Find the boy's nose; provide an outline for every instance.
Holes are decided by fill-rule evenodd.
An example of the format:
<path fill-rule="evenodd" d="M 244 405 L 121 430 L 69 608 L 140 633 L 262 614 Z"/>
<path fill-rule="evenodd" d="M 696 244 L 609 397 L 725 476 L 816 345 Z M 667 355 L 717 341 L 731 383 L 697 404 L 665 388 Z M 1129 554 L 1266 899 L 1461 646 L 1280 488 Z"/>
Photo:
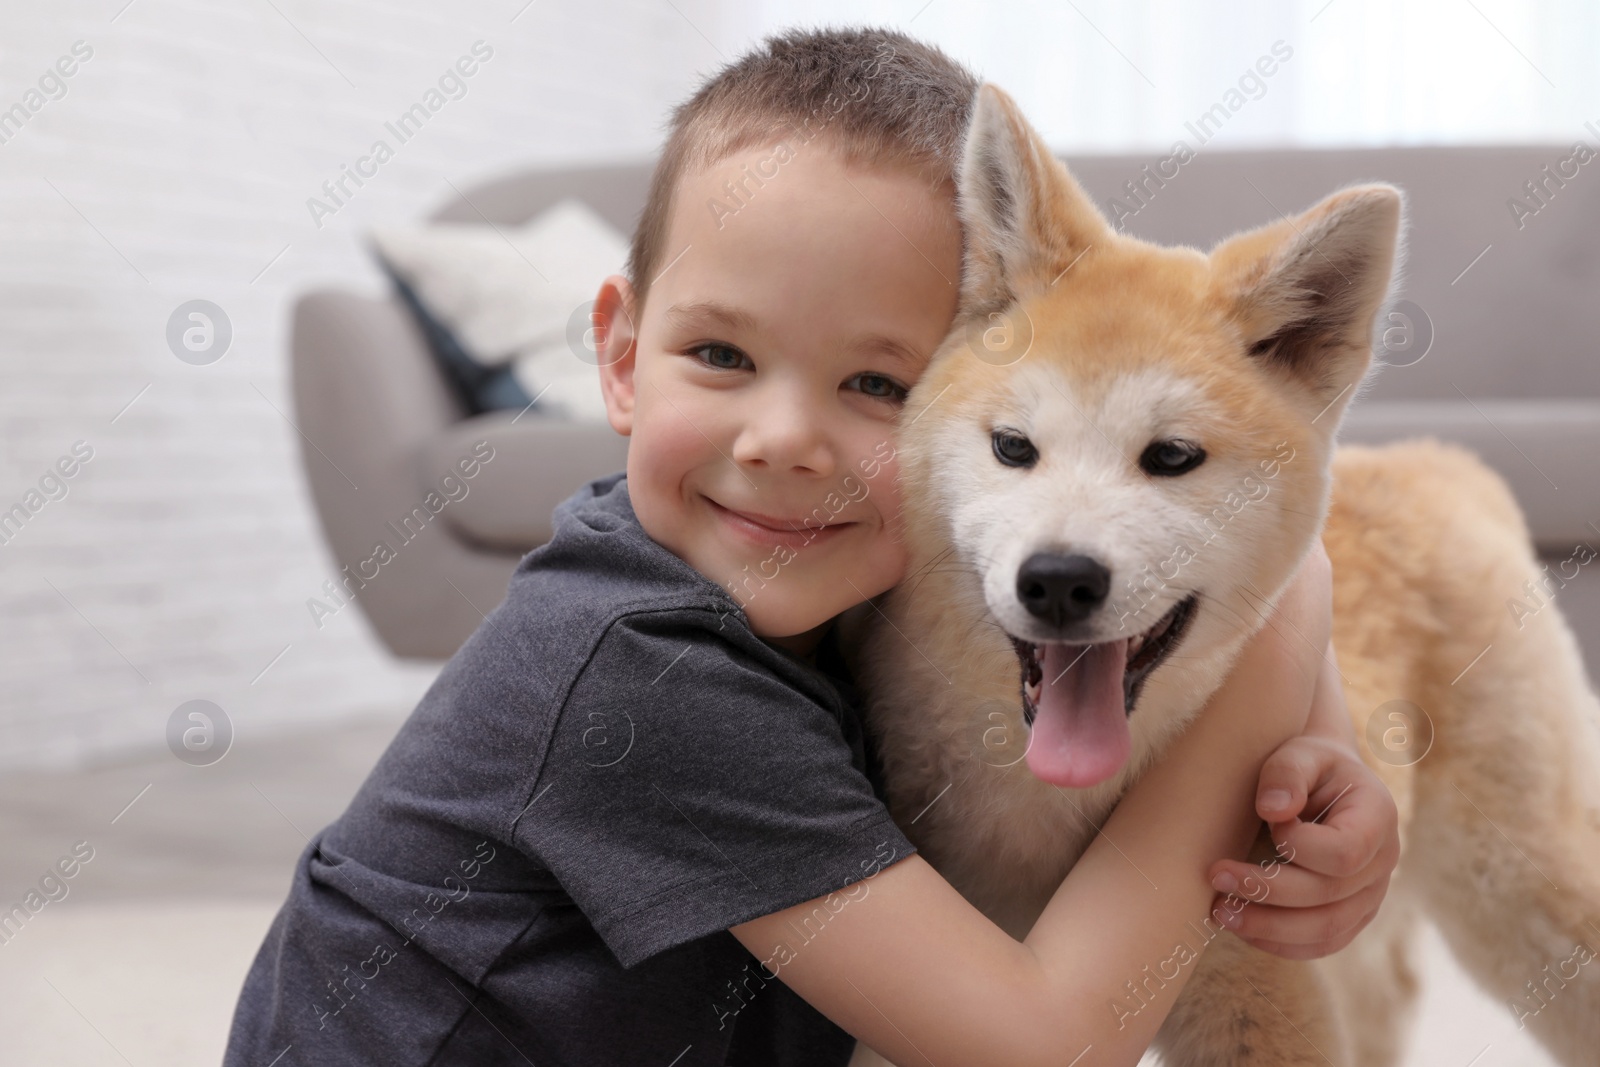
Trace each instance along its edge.
<path fill-rule="evenodd" d="M 818 474 L 831 474 L 834 466 L 833 451 L 815 415 L 803 410 L 781 410 L 770 406 L 749 410 L 733 447 L 733 457 L 737 463 L 779 469 L 803 468 Z"/>

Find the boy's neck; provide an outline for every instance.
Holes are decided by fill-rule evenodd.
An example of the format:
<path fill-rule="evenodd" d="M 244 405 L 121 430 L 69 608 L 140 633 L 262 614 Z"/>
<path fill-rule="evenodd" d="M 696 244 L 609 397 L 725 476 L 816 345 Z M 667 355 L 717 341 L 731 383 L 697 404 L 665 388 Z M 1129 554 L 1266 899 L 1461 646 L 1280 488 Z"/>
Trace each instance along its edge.
<path fill-rule="evenodd" d="M 808 664 L 816 666 L 817 652 L 825 636 L 836 620 L 831 618 L 815 627 L 802 633 L 780 637 L 766 637 L 762 639 L 772 645 L 782 648 Z"/>

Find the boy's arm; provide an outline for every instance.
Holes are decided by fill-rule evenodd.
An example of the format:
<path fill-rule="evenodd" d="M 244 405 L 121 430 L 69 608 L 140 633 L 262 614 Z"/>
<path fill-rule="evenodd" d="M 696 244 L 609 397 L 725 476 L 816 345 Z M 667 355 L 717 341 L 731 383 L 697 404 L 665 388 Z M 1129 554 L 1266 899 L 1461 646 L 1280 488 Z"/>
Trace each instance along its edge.
<path fill-rule="evenodd" d="M 1335 653 L 1331 641 L 1327 645 L 1319 682 L 1319 691 L 1312 704 L 1302 736 L 1323 738 L 1339 743 L 1353 755 L 1358 755 L 1356 737 L 1343 695 Z"/>
<path fill-rule="evenodd" d="M 1220 894 L 1237 893 L 1252 901 L 1240 913 L 1234 932 L 1256 948 L 1292 959 L 1316 959 L 1345 947 L 1370 923 L 1381 905 L 1400 854 L 1397 807 L 1384 782 L 1360 760 L 1333 647 L 1329 643 L 1305 732 L 1281 745 L 1263 765 L 1257 792 L 1257 809 L 1286 863 L 1274 869 L 1269 881 L 1258 867 L 1226 858 L 1211 866 L 1212 885 Z M 1273 801 L 1274 790 L 1286 795 Z"/>
<path fill-rule="evenodd" d="M 1315 660 L 1278 632 L 1280 619 L 1326 637 L 1328 612 L 1327 572 L 1303 568 L 1299 596 L 1285 595 L 1270 623 L 1247 645 L 1233 671 L 1199 717 L 1125 796 L 1022 942 L 1016 942 L 975 908 L 917 854 L 878 872 L 829 922 L 828 933 L 780 955 L 775 948 L 793 940 L 792 927 L 824 903 L 816 900 L 732 927 L 732 931 L 758 959 L 781 958 L 777 975 L 822 1013 L 894 1062 L 993 1066 L 1067 1063 L 1084 1051 L 1081 1065 L 1136 1065 L 1194 969 L 1193 958 L 1173 959 L 1180 942 L 1198 956 L 1212 895 L 1204 875 L 1216 854 L 1245 856 L 1260 824 L 1250 805 L 1261 764 L 1274 748 L 1303 730 L 1316 672 Z M 1126 999 L 1125 982 L 1142 980 L 1146 966 L 1177 973 L 1142 1003 Z"/>

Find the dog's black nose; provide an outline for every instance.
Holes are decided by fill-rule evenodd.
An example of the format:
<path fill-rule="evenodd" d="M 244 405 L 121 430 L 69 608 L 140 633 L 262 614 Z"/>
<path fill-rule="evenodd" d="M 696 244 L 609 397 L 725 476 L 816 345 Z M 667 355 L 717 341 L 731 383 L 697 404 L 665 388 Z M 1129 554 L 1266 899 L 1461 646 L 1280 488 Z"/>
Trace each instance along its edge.
<path fill-rule="evenodd" d="M 1094 559 L 1081 555 L 1065 556 L 1036 552 L 1018 568 L 1017 593 L 1020 601 L 1031 614 L 1056 626 L 1079 621 L 1085 618 L 1105 601 L 1110 587 L 1110 571 Z"/>

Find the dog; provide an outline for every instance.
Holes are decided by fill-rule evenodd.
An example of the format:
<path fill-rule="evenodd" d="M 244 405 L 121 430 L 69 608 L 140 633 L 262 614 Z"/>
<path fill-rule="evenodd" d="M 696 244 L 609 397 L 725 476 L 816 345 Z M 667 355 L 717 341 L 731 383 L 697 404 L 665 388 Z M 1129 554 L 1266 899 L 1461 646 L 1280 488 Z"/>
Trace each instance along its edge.
<path fill-rule="evenodd" d="M 1002 929 L 1021 940 L 1124 792 L 1198 713 L 1320 535 L 1334 568 L 1333 644 L 1362 757 L 1390 788 L 1400 813 L 1402 856 L 1380 912 L 1345 950 L 1305 963 L 1260 952 L 1220 927 L 1154 1042 L 1164 1064 L 1383 1067 L 1400 1062 L 1420 989 L 1411 941 L 1423 916 L 1434 920 L 1461 963 L 1565 1065 L 1600 1065 L 1600 965 L 1586 967 L 1600 941 L 1600 711 L 1572 631 L 1556 606 L 1535 595 L 1543 580 L 1525 520 L 1505 483 L 1468 450 L 1429 438 L 1376 447 L 1335 446 L 1336 425 L 1370 369 L 1374 321 L 1393 296 L 1402 248 L 1404 195 L 1386 183 L 1345 187 L 1308 209 L 1200 250 L 1162 247 L 1116 232 L 1003 91 L 987 83 L 977 93 L 958 171 L 957 201 L 966 236 L 957 323 L 910 395 L 897 433 L 908 578 L 856 616 L 853 663 L 893 815 L 928 862 Z M 1139 1010 L 1136 985 L 1107 989 L 1110 1014 Z M 1264 825 L 1251 859 L 1273 854 Z M 855 1065 L 885 1062 L 859 1045 Z"/>

